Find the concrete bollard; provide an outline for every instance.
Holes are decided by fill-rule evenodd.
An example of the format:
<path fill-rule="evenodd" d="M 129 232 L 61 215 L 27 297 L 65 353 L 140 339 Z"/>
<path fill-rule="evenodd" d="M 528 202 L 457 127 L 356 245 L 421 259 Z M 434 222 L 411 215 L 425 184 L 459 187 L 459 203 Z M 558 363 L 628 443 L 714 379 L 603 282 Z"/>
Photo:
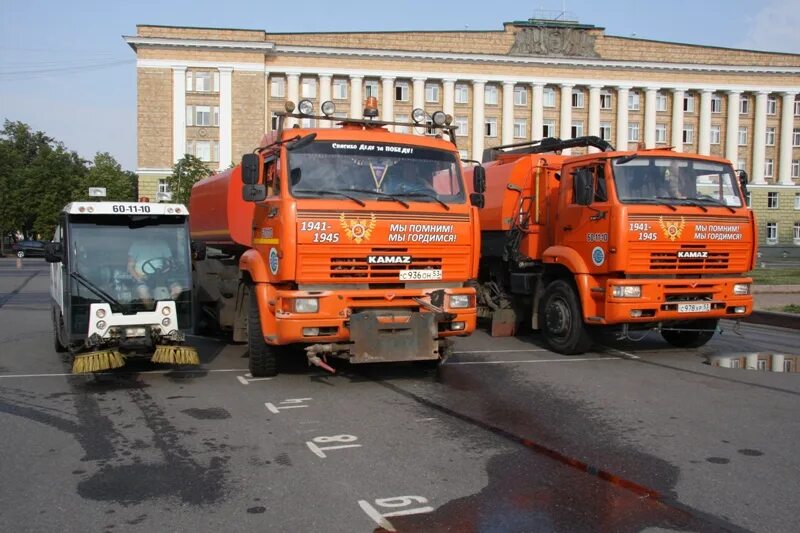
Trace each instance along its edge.
<path fill-rule="evenodd" d="M 771 360 L 771 372 L 784 372 L 784 354 L 773 354 Z"/>
<path fill-rule="evenodd" d="M 758 366 L 758 362 L 759 358 L 757 353 L 755 354 L 748 354 L 746 357 L 746 369 L 751 370 L 757 370 Z"/>

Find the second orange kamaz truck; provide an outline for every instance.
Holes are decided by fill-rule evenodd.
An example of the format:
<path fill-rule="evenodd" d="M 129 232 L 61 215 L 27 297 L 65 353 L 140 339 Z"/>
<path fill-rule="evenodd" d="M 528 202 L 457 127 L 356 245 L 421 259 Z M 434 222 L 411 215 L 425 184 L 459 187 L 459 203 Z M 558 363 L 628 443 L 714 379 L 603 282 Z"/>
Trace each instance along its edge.
<path fill-rule="evenodd" d="M 192 240 L 205 242 L 205 260 L 195 262 L 195 285 L 198 297 L 198 322 L 232 332 L 234 339 L 249 342 L 249 367 L 253 376 L 275 375 L 279 357 L 294 345 L 304 347 L 310 363 L 330 369 L 326 357 L 346 358 L 352 363 L 410 360 L 439 361 L 449 348 L 448 337 L 469 335 L 476 324 L 475 281 L 477 277 L 480 232 L 476 207 L 482 200 L 482 181 L 472 185 L 472 198 L 464 182 L 452 125 L 443 111 L 430 115 L 415 109 L 413 125 L 379 121 L 376 99 L 369 98 L 362 119 L 337 119 L 332 101 L 322 104 L 322 114 L 315 115 L 310 100 L 288 105 L 276 132 L 266 135 L 254 153 L 243 156 L 242 164 L 196 183 L 190 196 Z M 331 127 L 288 127 L 288 121 L 323 122 Z M 425 135 L 395 133 L 394 128 L 421 128 Z"/>

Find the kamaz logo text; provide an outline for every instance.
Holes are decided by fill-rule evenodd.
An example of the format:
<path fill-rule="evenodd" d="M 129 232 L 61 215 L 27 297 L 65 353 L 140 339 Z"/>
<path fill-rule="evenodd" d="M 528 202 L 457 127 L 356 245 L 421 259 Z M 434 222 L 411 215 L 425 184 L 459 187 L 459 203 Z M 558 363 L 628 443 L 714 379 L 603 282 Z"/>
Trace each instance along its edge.
<path fill-rule="evenodd" d="M 677 258 L 708 258 L 708 252 L 706 251 L 677 251 Z"/>
<path fill-rule="evenodd" d="M 390 264 L 407 265 L 412 263 L 412 257 L 407 255 L 405 256 L 376 256 L 370 255 L 367 259 L 368 264 Z"/>

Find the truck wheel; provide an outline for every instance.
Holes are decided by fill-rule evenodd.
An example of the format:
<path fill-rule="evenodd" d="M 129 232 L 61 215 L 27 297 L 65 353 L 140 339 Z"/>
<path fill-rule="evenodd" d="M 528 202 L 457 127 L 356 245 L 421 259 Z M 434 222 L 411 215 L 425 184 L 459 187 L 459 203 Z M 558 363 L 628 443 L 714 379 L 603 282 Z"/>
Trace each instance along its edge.
<path fill-rule="evenodd" d="M 277 349 L 267 344 L 264 339 L 261 326 L 258 302 L 255 292 L 252 288 L 249 292 L 247 332 L 249 356 L 249 368 L 250 372 L 253 377 L 270 377 L 277 375 Z"/>
<path fill-rule="evenodd" d="M 541 299 L 539 313 L 540 328 L 547 343 L 555 352 L 567 355 L 581 354 L 587 351 L 591 346 L 592 340 L 587 328 L 583 321 L 580 303 L 575 290 L 569 282 L 562 280 L 555 280 L 547 286 Z"/>
<path fill-rule="evenodd" d="M 19 250 L 16 254 L 18 258 L 24 258 L 25 254 L 26 253 L 22 250 Z"/>
<path fill-rule="evenodd" d="M 54 348 L 57 353 L 63 353 L 67 351 L 67 347 L 61 343 L 59 336 L 62 324 L 60 312 L 54 309 L 52 314 L 53 316 L 53 322 Z"/>
<path fill-rule="evenodd" d="M 674 346 L 682 348 L 696 348 L 704 345 L 712 338 L 717 327 L 718 319 L 703 319 L 683 323 L 683 326 L 689 329 L 701 329 L 710 331 L 664 330 L 660 333 L 666 341 Z"/>

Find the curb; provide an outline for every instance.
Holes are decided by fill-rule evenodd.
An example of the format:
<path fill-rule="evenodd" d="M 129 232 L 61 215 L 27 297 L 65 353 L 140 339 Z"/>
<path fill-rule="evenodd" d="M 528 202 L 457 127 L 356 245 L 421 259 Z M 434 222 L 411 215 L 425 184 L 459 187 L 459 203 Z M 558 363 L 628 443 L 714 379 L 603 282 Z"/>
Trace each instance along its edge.
<path fill-rule="evenodd" d="M 795 314 L 775 312 L 761 311 L 754 310 L 750 316 L 741 320 L 747 323 L 767 325 L 795 329 L 800 329 L 800 314 Z"/>

